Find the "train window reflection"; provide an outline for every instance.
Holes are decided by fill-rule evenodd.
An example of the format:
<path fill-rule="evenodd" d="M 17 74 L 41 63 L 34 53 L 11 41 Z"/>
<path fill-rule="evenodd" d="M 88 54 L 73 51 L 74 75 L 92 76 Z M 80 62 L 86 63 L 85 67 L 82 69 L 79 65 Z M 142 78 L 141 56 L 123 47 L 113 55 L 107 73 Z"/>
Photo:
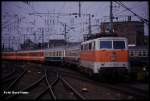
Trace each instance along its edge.
<path fill-rule="evenodd" d="M 112 41 L 100 41 L 100 48 L 112 49 Z"/>
<path fill-rule="evenodd" d="M 125 42 L 123 41 L 114 41 L 113 43 L 114 49 L 125 49 Z"/>

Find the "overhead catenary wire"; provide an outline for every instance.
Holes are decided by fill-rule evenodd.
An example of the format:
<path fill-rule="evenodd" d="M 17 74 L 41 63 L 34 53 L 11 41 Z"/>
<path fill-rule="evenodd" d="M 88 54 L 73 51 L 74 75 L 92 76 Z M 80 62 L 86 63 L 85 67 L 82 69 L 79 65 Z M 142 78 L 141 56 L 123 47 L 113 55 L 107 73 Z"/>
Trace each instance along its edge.
<path fill-rule="evenodd" d="M 126 6 L 121 2 L 117 1 L 119 2 L 116 1 L 116 3 L 120 5 L 129 11 L 140 19 L 140 20 L 148 25 L 149 23 L 150 22 L 146 19 L 140 16 L 134 12 Z"/>
<path fill-rule="evenodd" d="M 132 7 L 128 8 L 131 9 L 135 9 L 136 7 L 136 9 L 143 6 L 146 6 L 142 4 L 136 5 L 139 3 L 133 4 L 137 6 Z M 116 13 L 113 14 L 117 15 L 121 13 L 127 12 L 129 10 L 126 9 L 124 9 Z"/>

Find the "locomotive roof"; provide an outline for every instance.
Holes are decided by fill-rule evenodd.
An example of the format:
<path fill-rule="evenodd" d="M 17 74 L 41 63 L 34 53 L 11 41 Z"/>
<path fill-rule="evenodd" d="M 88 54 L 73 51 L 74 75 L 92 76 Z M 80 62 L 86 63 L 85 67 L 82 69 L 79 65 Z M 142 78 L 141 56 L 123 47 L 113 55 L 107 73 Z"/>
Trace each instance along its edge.
<path fill-rule="evenodd" d="M 17 50 L 19 51 L 15 51 L 3 52 L 1 53 L 9 53 L 22 52 L 41 52 L 45 50 Z"/>
<path fill-rule="evenodd" d="M 108 39 L 111 40 L 109 39 L 122 40 L 127 40 L 127 38 L 123 37 L 101 37 L 99 38 L 93 39 L 86 41 L 85 41 L 81 43 L 86 43 L 98 40 L 104 40 L 102 39 L 106 40 Z"/>
<path fill-rule="evenodd" d="M 45 49 L 46 51 L 51 50 L 64 50 L 66 48 L 64 47 L 56 47 L 52 48 L 49 48 Z"/>
<path fill-rule="evenodd" d="M 36 50 L 20 50 L 16 52 L 34 52 L 32 51 L 37 52 L 45 51 L 43 49 L 40 49 Z"/>

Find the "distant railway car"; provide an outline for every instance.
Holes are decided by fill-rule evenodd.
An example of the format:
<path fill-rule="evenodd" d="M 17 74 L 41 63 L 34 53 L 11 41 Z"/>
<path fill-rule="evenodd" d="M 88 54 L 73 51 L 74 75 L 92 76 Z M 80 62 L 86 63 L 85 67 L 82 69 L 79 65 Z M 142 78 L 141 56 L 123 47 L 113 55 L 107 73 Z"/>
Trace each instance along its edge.
<path fill-rule="evenodd" d="M 16 60 L 16 52 L 2 52 L 2 59 L 7 60 Z"/>
<path fill-rule="evenodd" d="M 66 50 L 66 54 L 64 60 L 66 63 L 71 64 L 79 65 L 80 61 L 79 62 L 80 56 L 80 45 L 73 47 L 68 48 L 70 47 L 68 47 Z"/>
<path fill-rule="evenodd" d="M 24 60 L 33 61 L 37 61 L 44 62 L 45 61 L 44 50 L 31 50 L 27 51 L 18 51 L 16 54 L 16 60 Z"/>
<path fill-rule="evenodd" d="M 148 57 L 148 49 L 142 48 L 142 46 L 139 50 L 139 48 L 133 48 L 129 49 L 129 55 L 131 58 L 136 57 L 134 58 L 143 57 Z"/>
<path fill-rule="evenodd" d="M 85 67 L 90 70 L 89 73 L 92 73 L 97 74 L 102 72 L 100 71 L 107 70 L 112 70 L 112 71 L 116 70 L 120 72 L 120 73 L 125 72 L 127 72 L 129 68 L 128 61 L 128 45 L 127 40 L 126 38 L 118 37 L 102 37 L 100 38 L 99 38 L 87 41 L 82 43 L 81 46 L 80 61 L 80 65 L 83 67 Z"/>
<path fill-rule="evenodd" d="M 49 49 L 45 50 L 45 61 L 46 61 L 49 62 L 47 61 L 52 62 L 63 62 L 65 56 L 65 52 L 64 48 L 51 48 L 53 49 Z"/>
<path fill-rule="evenodd" d="M 144 64 L 144 65 L 148 64 L 148 60 L 149 54 L 148 47 L 144 46 L 137 46 L 133 47 L 129 47 L 129 60 L 132 65 L 140 65 Z"/>
<path fill-rule="evenodd" d="M 132 47 L 129 47 L 129 61 L 132 68 L 131 69 L 131 76 L 132 78 L 137 80 L 148 81 L 148 74 L 149 58 L 149 54 L 148 47 L 146 46 L 136 46 Z"/>

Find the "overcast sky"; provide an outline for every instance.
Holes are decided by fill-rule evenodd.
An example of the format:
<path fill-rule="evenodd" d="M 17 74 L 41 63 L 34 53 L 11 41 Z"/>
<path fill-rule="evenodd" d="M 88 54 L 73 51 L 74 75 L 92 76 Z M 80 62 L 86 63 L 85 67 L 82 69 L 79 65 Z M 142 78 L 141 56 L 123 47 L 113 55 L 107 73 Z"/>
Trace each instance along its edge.
<path fill-rule="evenodd" d="M 32 32 L 36 32 L 36 33 L 40 32 L 40 28 L 44 27 L 49 28 L 47 27 L 52 27 L 46 32 L 47 28 L 44 32 L 48 34 L 44 36 L 49 39 L 54 38 L 63 38 L 63 36 L 55 36 L 53 35 L 49 36 L 48 33 L 50 32 L 54 34 L 59 34 L 63 33 L 64 28 L 59 22 L 67 24 L 67 25 L 75 28 L 72 30 L 68 27 L 67 26 L 68 34 L 68 40 L 77 41 L 81 41 L 83 40 L 82 35 L 88 33 L 88 16 L 80 17 L 75 18 L 74 16 L 63 16 L 51 15 L 49 16 L 41 15 L 41 17 L 33 15 L 29 15 L 29 13 L 38 13 L 36 12 L 43 13 L 78 13 L 79 11 L 79 2 L 75 2 L 71 1 L 69 2 L 65 1 L 59 2 L 61 1 L 51 2 L 46 2 L 48 1 L 42 2 L 35 2 L 35 1 L 27 3 L 25 2 L 20 2 L 14 1 L 16 2 L 2 2 L 2 29 L 2 36 L 5 36 L 5 34 L 10 34 L 8 30 L 8 26 L 14 25 L 13 22 L 15 22 L 15 15 L 16 15 L 21 19 L 21 23 L 19 25 L 20 35 L 26 34 Z M 109 16 L 109 12 L 110 2 L 102 2 L 98 1 L 90 2 L 81 1 L 81 14 L 92 14 L 95 16 L 91 18 L 91 21 L 92 25 L 100 24 L 103 20 L 108 20 L 107 17 L 103 17 L 105 16 Z M 149 19 L 148 2 L 144 1 L 145 2 L 139 1 L 133 2 L 123 2 L 124 4 L 134 12 L 140 16 L 146 19 Z M 129 15 L 133 16 L 133 14 L 127 10 L 113 2 L 114 7 L 113 8 L 113 12 L 114 16 L 125 15 Z M 48 18 L 48 17 L 55 20 L 57 22 L 54 24 L 46 25 L 46 21 L 44 20 Z M 95 33 L 99 31 L 100 29 L 96 27 L 98 26 L 92 27 L 92 32 Z M 145 35 L 148 35 L 148 25 L 145 24 Z M 12 32 L 11 34 L 12 36 L 16 36 L 18 34 L 15 29 L 13 34 Z M 139 20 L 134 16 L 132 19 L 135 20 Z M 31 30 L 33 31 L 28 31 L 31 29 L 28 27 L 33 27 Z M 6 25 L 9 25 L 5 27 L 7 28 L 3 28 Z"/>

